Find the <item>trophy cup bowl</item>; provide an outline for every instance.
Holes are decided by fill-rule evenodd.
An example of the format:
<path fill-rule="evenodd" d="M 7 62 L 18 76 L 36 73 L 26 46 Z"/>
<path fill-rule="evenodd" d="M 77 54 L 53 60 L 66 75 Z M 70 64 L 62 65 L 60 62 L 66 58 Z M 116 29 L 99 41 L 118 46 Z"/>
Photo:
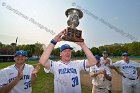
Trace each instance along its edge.
<path fill-rule="evenodd" d="M 65 32 L 63 37 L 61 38 L 66 41 L 77 42 L 82 42 L 85 40 L 83 39 L 82 38 L 82 31 L 75 28 L 79 25 L 79 18 L 80 20 L 83 16 L 83 12 L 81 10 L 74 8 L 69 8 L 71 9 L 67 9 L 65 13 L 65 14 L 68 18 L 67 25 L 68 23 L 68 26 Z"/>

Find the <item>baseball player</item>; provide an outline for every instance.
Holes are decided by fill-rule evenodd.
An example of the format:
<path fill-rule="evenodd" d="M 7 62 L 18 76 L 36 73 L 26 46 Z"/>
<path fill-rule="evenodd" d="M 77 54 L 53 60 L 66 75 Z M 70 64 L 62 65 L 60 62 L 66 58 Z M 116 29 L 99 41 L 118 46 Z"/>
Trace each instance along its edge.
<path fill-rule="evenodd" d="M 37 66 L 35 68 L 31 65 L 25 64 L 25 60 L 26 61 L 28 57 L 27 56 L 27 52 L 22 50 L 20 50 L 16 52 L 14 57 L 15 63 L 16 64 L 12 65 L 0 70 L 0 93 L 8 93 L 6 92 L 11 93 L 31 93 L 32 91 L 32 82 L 34 82 L 36 78 L 36 74 L 39 70 L 39 68 L 41 67 Z"/>
<path fill-rule="evenodd" d="M 112 60 L 108 57 L 108 52 L 107 51 L 103 51 L 102 53 L 102 57 L 100 59 L 101 65 L 103 65 L 107 67 L 108 67 L 109 70 L 109 66 L 112 64 Z M 112 82 L 110 81 L 106 81 L 108 82 L 106 86 L 108 87 L 108 89 L 109 93 L 111 93 L 112 87 Z M 116 69 L 115 68 L 115 70 L 116 70 Z"/>
<path fill-rule="evenodd" d="M 111 78 L 111 73 L 109 68 L 103 65 L 101 65 L 100 60 L 100 56 L 96 55 L 95 57 L 96 57 L 97 62 L 95 66 L 90 67 L 90 75 L 93 79 L 92 80 L 93 88 L 92 89 L 92 93 L 109 93 L 107 83 L 108 85 L 108 81 L 111 81 L 112 77 Z"/>
<path fill-rule="evenodd" d="M 134 89 L 136 93 L 140 93 L 140 80 L 138 78 L 137 70 L 140 69 L 140 63 L 136 62 L 133 61 L 129 59 L 129 54 L 127 52 L 123 52 L 125 53 L 122 53 L 122 60 L 116 62 L 112 64 L 113 66 L 119 68 L 119 69 L 122 74 L 121 73 L 122 77 L 122 85 L 123 93 L 131 93 L 133 89 Z"/>
<path fill-rule="evenodd" d="M 112 64 L 112 60 L 108 57 L 108 52 L 107 51 L 103 51 L 102 53 L 102 57 L 100 58 L 101 62 L 101 65 L 106 65 L 107 66 Z"/>
<path fill-rule="evenodd" d="M 77 44 L 82 48 L 85 53 L 87 57 L 87 60 L 79 60 L 71 61 L 71 59 L 72 47 L 71 47 L 67 44 L 62 45 L 60 48 L 60 55 L 61 60 L 57 62 L 50 60 L 49 59 L 51 53 L 57 42 L 61 41 L 62 39 L 62 35 L 64 35 L 65 30 L 64 30 L 54 37 L 54 39 L 52 39 L 50 43 L 43 53 L 41 57 L 39 62 L 48 70 L 50 70 L 50 72 L 54 74 L 54 93 L 81 93 L 81 89 L 80 74 L 80 70 L 84 70 L 86 68 L 96 64 L 96 60 L 92 53 L 89 49 L 84 42 L 76 42 L 76 44 Z"/>

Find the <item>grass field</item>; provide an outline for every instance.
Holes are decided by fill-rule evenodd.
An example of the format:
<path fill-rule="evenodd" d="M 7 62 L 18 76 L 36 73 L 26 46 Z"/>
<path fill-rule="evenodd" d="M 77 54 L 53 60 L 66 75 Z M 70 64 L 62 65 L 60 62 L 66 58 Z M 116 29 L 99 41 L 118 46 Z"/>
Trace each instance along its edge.
<path fill-rule="evenodd" d="M 36 82 L 33 86 L 33 92 L 31 93 L 53 93 L 54 91 L 54 85 L 53 78 L 54 78 L 53 74 L 49 73 L 50 74 L 46 74 L 43 70 L 43 67 L 42 66 L 38 74 L 37 75 L 38 77 Z M 91 78 L 90 78 L 88 73 L 86 72 L 81 72 L 81 77 L 82 89 L 82 93 L 91 93 L 91 89 L 92 87 L 91 82 Z M 113 79 L 112 81 L 113 89 L 112 93 L 121 93 L 121 78 L 115 71 L 111 70 Z M 5 63 L 0 63 L 0 69 L 4 68 L 10 65 L 14 64 L 14 62 L 7 62 Z M 31 64 L 35 66 L 37 63 L 38 62 L 26 62 L 27 64 Z M 119 59 L 113 59 L 115 61 Z"/>

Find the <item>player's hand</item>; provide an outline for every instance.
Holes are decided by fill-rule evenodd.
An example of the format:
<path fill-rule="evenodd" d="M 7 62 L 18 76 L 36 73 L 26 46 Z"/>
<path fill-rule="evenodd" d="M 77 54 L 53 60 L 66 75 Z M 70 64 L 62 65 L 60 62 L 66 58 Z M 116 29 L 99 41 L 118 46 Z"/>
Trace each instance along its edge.
<path fill-rule="evenodd" d="M 23 74 L 23 72 L 24 64 L 19 68 L 18 73 L 18 74 L 17 78 L 20 79 L 22 78 Z"/>
<path fill-rule="evenodd" d="M 118 73 L 122 76 L 124 76 L 125 77 L 123 73 L 119 71 Z"/>
<path fill-rule="evenodd" d="M 108 66 L 110 65 L 110 60 L 108 59 L 105 60 L 105 65 Z"/>
<path fill-rule="evenodd" d="M 59 33 L 59 34 L 54 37 L 54 41 L 55 40 L 58 42 L 62 40 L 62 37 L 66 31 L 66 29 L 64 29 L 64 30 Z"/>
<path fill-rule="evenodd" d="M 106 74 L 106 70 L 104 69 L 103 68 L 102 73 L 105 75 Z"/>
<path fill-rule="evenodd" d="M 99 74 L 105 74 L 106 72 L 106 70 L 104 69 L 100 70 L 99 69 Z"/>
<path fill-rule="evenodd" d="M 32 74 L 35 74 L 39 72 L 40 68 L 40 64 L 39 62 L 32 72 Z"/>
<path fill-rule="evenodd" d="M 80 46 L 81 46 L 85 45 L 84 41 L 82 42 L 73 42 L 79 45 Z"/>

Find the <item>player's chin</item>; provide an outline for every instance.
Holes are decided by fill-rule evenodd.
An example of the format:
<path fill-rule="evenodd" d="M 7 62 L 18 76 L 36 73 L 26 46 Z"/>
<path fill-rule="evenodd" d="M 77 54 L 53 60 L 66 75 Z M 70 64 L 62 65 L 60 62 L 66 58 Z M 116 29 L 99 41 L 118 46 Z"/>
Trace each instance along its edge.
<path fill-rule="evenodd" d="M 65 59 L 70 61 L 71 57 L 65 57 L 67 58 Z"/>
<path fill-rule="evenodd" d="M 19 64 L 24 64 L 24 62 L 23 61 L 19 61 L 15 63 L 17 64 L 21 65 Z"/>

